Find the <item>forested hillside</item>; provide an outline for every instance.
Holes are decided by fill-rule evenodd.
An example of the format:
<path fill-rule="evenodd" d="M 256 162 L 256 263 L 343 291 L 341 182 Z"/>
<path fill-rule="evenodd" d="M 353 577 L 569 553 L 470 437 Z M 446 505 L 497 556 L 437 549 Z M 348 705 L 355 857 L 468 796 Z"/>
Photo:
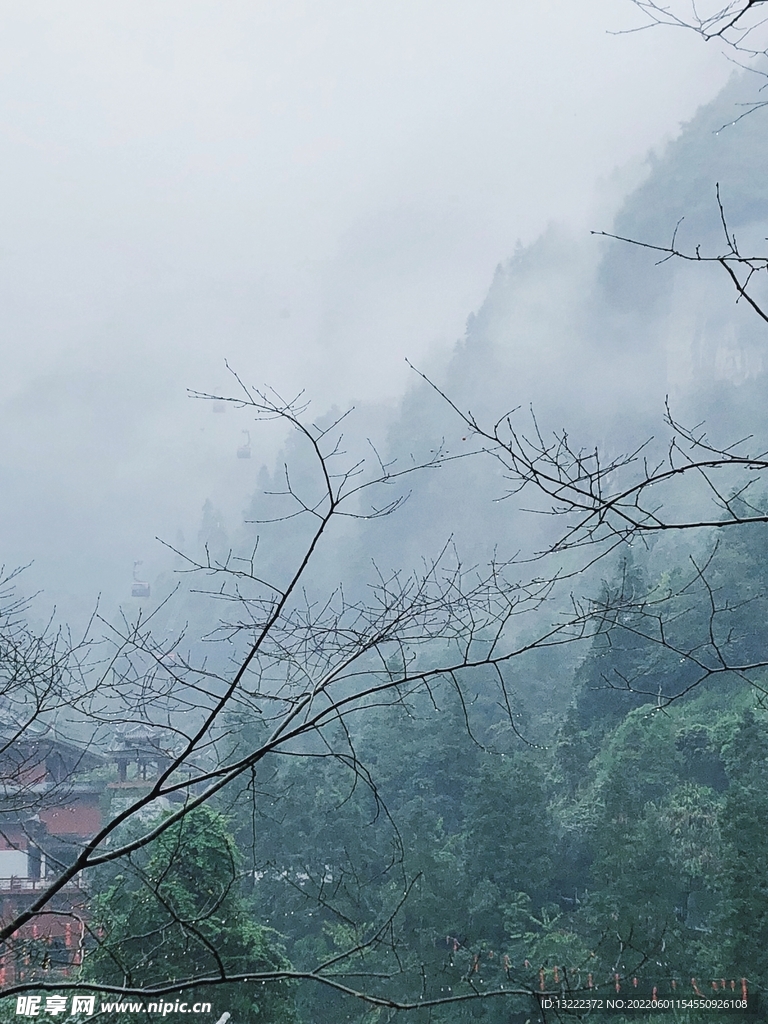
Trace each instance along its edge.
<path fill-rule="evenodd" d="M 65 986 L 206 997 L 240 1020 L 296 1024 L 486 1021 L 493 1024 L 592 1018 L 585 1000 L 614 1000 L 610 1020 L 658 1020 L 659 1010 L 629 1009 L 629 1000 L 671 1000 L 667 1020 L 715 1022 L 768 1015 L 768 855 L 764 838 L 768 809 L 768 523 L 633 534 L 610 543 L 561 543 L 563 510 L 529 498 L 471 424 L 502 418 L 537 437 L 573 437 L 576 451 L 631 452 L 657 431 L 664 458 L 664 396 L 685 424 L 705 422 L 724 448 L 748 433 L 767 438 L 765 324 L 735 300 L 716 268 L 655 264 L 652 254 L 621 241 L 572 237 L 554 227 L 498 269 L 488 295 L 446 364 L 419 376 L 382 431 L 380 409 L 304 419 L 305 408 L 245 389 L 223 396 L 250 432 L 268 418 L 283 418 L 295 430 L 276 463 L 254 472 L 253 496 L 239 521 L 225 520 L 214 493 L 204 506 L 198 539 L 166 549 L 166 571 L 135 597 L 139 613 L 101 609 L 107 640 L 63 663 L 56 647 L 35 649 L 19 625 L 24 608 L 12 605 L 3 626 L 19 656 L 2 684 L 10 732 L 24 735 L 13 693 L 35 694 L 34 720 L 87 749 L 61 802 L 76 790 L 98 795 L 99 831 L 51 857 L 54 896 L 88 878 L 87 902 L 68 911 L 82 927 L 76 953 L 57 976 L 53 937 L 38 929 L 46 897 L 14 911 L 25 932 L 17 991 Z M 717 181 L 731 228 L 759 243 L 766 219 L 765 134 L 761 111 L 725 129 L 744 84 L 738 78 L 650 164 L 646 178 L 608 229 L 634 240 L 664 243 L 684 215 L 687 245 L 718 246 Z M 11 808 L 37 843 L 44 806 L 39 777 L 28 769 Z M 756 474 L 733 507 L 765 510 L 768 494 Z M 738 1000 L 749 996 L 749 1011 L 692 1008 L 690 1000 Z M 670 508 L 686 508 L 695 495 L 669 493 Z M 60 679 L 84 679 L 75 698 Z"/>
<path fill-rule="evenodd" d="M 358 985 L 405 1000 L 416 990 L 426 999 L 527 987 L 584 996 L 675 999 L 740 997 L 745 983 L 753 1001 L 768 985 L 764 954 L 768 913 L 764 882 L 767 748 L 764 673 L 722 673 L 663 708 L 654 695 L 689 683 L 675 653 L 643 638 L 643 625 L 626 617 L 616 629 L 595 639 L 576 670 L 573 697 L 545 727 L 521 715 L 517 731 L 504 718 L 478 677 L 471 705 L 464 705 L 448 682 L 360 723 L 356 751 L 376 785 L 368 790 L 340 760 L 326 759 L 311 773 L 303 761 L 276 761 L 251 819 L 241 822 L 242 795 L 222 805 L 246 859 L 257 918 L 283 934 L 289 958 L 298 966 L 330 958 L 393 916 L 390 923 L 357 958 Z M 739 612 L 722 629 L 736 631 L 736 648 L 763 647 L 765 627 L 765 560 L 755 556 L 750 537 L 733 531 L 721 542 L 714 561 L 717 593 Z M 538 1019 L 529 1001 L 496 997 L 433 1009 L 423 1018 L 435 1021 Z M 387 1015 L 307 987 L 297 996 L 301 1020 L 385 1020 Z M 677 616 L 675 645 L 700 641 L 701 610 L 682 600 L 669 616 Z M 647 576 L 639 556 L 632 566 L 636 587 L 666 588 L 669 580 Z M 721 1020 L 711 1009 L 701 1015 L 680 1010 L 670 1020 Z"/>
<path fill-rule="evenodd" d="M 322 759 L 312 772 L 302 760 L 275 760 L 262 798 L 244 825 L 240 795 L 221 804 L 244 851 L 258 919 L 283 934 L 288 956 L 296 966 L 324 960 L 384 928 L 357 956 L 358 986 L 407 1001 L 524 988 L 603 996 L 678 998 L 758 996 L 768 984 L 763 953 L 768 925 L 763 844 L 766 758 L 765 656 L 766 526 L 700 531 L 619 549 L 573 579 L 537 611 L 538 621 L 559 615 L 574 595 L 607 609 L 604 626 L 588 642 L 533 652 L 507 666 L 513 714 L 501 708 L 481 669 L 460 692 L 445 678 L 430 694 L 408 695 L 394 708 L 372 709 L 350 726 L 369 787 L 343 758 Z M 651 254 L 623 243 L 569 238 L 555 229 L 499 268 L 484 306 L 472 317 L 448 367 L 432 377 L 449 400 L 486 418 L 532 402 L 544 429 L 568 429 L 584 442 L 618 453 L 659 432 L 666 394 L 680 416 L 706 420 L 725 444 L 748 433 L 764 436 L 764 324 L 735 303 L 727 281 L 708 267 L 656 266 Z M 611 230 L 631 238 L 665 245 L 681 216 L 690 245 L 719 246 L 718 181 L 731 229 L 759 241 L 766 199 L 764 178 L 750 169 L 764 164 L 765 132 L 756 115 L 718 132 L 731 116 L 744 84 L 737 79 L 651 163 L 647 180 L 629 197 Z M 330 561 L 362 577 L 371 558 L 386 569 L 432 556 L 450 536 L 465 559 L 482 562 L 493 548 L 509 554 L 546 548 L 553 524 L 517 511 L 499 467 L 474 458 L 440 466 L 390 521 L 352 528 Z M 383 457 L 406 462 L 436 451 L 462 456 L 471 438 L 451 407 L 426 383 L 417 381 L 391 426 Z M 433 1021 L 539 1019 L 529 1000 L 498 995 L 414 1014 Z M 299 1017 L 308 1021 L 388 1019 L 388 1013 L 309 986 L 298 994 Z M 723 665 L 701 664 L 694 655 L 708 646 L 726 652 Z M 233 540 L 217 535 L 209 513 L 204 537 L 223 551 Z M 280 487 L 280 469 L 262 480 L 267 491 Z M 700 1020 L 696 1011 L 678 1009 L 671 1019 Z M 569 572 L 579 563 L 572 553 L 560 557 Z"/>
<path fill-rule="evenodd" d="M 360 986 L 407 1000 L 418 989 L 427 1000 L 506 987 L 682 998 L 721 994 L 741 998 L 743 978 L 753 996 L 767 985 L 764 960 L 768 905 L 762 906 L 765 737 L 764 671 L 702 673 L 689 654 L 705 646 L 714 627 L 732 665 L 764 661 L 767 586 L 764 525 L 714 535 L 702 532 L 617 551 L 573 580 L 540 609 L 537 620 L 558 615 L 574 593 L 610 608 L 624 606 L 589 643 L 539 651 L 509 664 L 508 682 L 516 704 L 508 718 L 480 670 L 461 694 L 446 679 L 430 694 L 408 696 L 398 707 L 370 711 L 350 725 L 369 788 L 342 759 L 321 760 L 314 772 L 301 760 L 276 760 L 265 792 L 275 795 L 242 824 L 239 797 L 222 804 L 246 858 L 258 919 L 283 935 L 290 961 L 302 966 L 331 957 L 394 917 L 374 943 L 359 953 Z M 448 367 L 433 379 L 452 402 L 486 418 L 532 403 L 545 429 L 567 429 L 589 444 L 621 452 L 659 431 L 666 393 L 680 415 L 707 421 L 725 443 L 749 433 L 764 434 L 764 324 L 733 301 L 728 282 L 706 267 L 656 266 L 648 253 L 619 242 L 570 238 L 555 229 L 499 268 L 484 306 L 472 317 Z M 682 216 L 687 240 L 716 248 L 720 241 L 715 185 L 719 182 L 731 228 L 759 239 L 766 200 L 764 178 L 749 169 L 764 164 L 765 134 L 757 116 L 725 129 L 744 84 L 737 79 L 652 161 L 646 181 L 629 197 L 611 230 L 630 238 L 664 245 Z M 330 560 L 362 578 L 371 558 L 385 570 L 431 557 L 450 536 L 465 559 L 483 561 L 494 547 L 507 555 L 546 548 L 553 524 L 517 511 L 499 468 L 476 458 L 440 466 L 390 521 L 352 529 Z M 471 440 L 450 406 L 425 382 L 416 382 L 390 429 L 384 457 L 406 462 L 439 450 L 461 456 Z M 525 999 L 496 997 L 430 1009 L 425 1021 L 536 1019 Z M 298 995 L 300 1016 L 307 1021 L 384 1019 L 386 1015 L 308 986 Z M 202 534 L 219 556 L 257 527 L 234 527 L 226 538 L 207 511 Z M 261 481 L 267 491 L 280 487 L 280 469 Z M 705 589 L 691 567 L 707 564 Z M 648 622 L 658 616 L 665 624 L 663 638 Z M 257 500 L 245 519 L 258 519 Z M 681 1009 L 675 1019 L 699 1019 Z M 278 566 L 280 548 L 267 556 Z"/>

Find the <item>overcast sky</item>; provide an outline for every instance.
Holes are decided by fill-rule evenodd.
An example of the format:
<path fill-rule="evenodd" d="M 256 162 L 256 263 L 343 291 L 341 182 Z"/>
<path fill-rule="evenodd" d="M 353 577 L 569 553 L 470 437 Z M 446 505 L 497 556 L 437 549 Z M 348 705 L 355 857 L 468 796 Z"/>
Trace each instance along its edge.
<path fill-rule="evenodd" d="M 407 384 L 404 356 L 422 362 L 447 352 L 487 290 L 495 265 L 556 220 L 581 229 L 603 226 L 649 148 L 663 143 L 724 83 L 730 68 L 716 50 L 679 31 L 609 34 L 639 23 L 629 1 L 503 0 L 279 0 L 188 0 L 0 3 L 0 329 L 2 340 L 0 455 L 5 561 L 49 560 L 64 548 L 84 560 L 144 554 L 153 534 L 198 518 L 200 502 L 212 488 L 246 491 L 250 485 L 233 456 L 242 425 L 187 401 L 184 389 L 225 387 L 224 357 L 254 384 L 270 383 L 287 393 L 305 386 L 321 408 L 358 399 L 393 399 Z"/>

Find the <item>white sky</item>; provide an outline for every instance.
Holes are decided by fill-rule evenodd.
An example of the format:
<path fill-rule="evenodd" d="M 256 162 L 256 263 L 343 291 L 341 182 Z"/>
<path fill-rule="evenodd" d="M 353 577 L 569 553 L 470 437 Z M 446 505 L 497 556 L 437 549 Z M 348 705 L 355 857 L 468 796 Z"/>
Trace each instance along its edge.
<path fill-rule="evenodd" d="M 0 481 L 7 562 L 52 558 L 64 547 L 86 560 L 91 543 L 140 558 L 154 534 L 196 518 L 212 487 L 245 491 L 252 482 L 234 483 L 232 452 L 241 428 L 185 400 L 185 389 L 224 386 L 224 356 L 250 381 L 290 392 L 305 386 L 319 405 L 395 397 L 407 384 L 404 356 L 421 361 L 453 344 L 487 289 L 495 266 L 555 219 L 580 228 L 608 226 L 614 168 L 639 160 L 718 90 L 731 70 L 715 49 L 679 31 L 608 34 L 639 23 L 629 0 L 536 0 L 313 0 L 152 0 L 6 1 L 0 4 L 0 295 Z"/>

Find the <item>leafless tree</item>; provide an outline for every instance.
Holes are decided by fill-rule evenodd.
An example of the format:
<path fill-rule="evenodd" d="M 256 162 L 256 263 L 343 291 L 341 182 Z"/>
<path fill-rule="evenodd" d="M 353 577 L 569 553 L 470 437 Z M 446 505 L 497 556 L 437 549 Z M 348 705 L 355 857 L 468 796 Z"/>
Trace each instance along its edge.
<path fill-rule="evenodd" d="M 751 56 L 766 53 L 760 31 L 766 23 L 765 0 L 731 0 L 724 4 L 719 0 L 701 3 L 685 0 L 662 4 L 654 0 L 632 0 L 633 4 L 643 13 L 647 20 L 643 27 L 666 26 L 694 31 L 707 41 L 720 40 L 733 49 Z"/>
<path fill-rule="evenodd" d="M 566 429 L 546 431 L 532 409 L 526 425 L 519 406 L 490 424 L 461 408 L 427 377 L 421 376 L 453 409 L 479 448 L 503 467 L 508 489 L 499 497 L 524 504 L 529 511 L 551 520 L 550 545 L 521 557 L 526 561 L 562 556 L 561 578 L 575 579 L 609 555 L 660 535 L 768 524 L 768 500 L 762 489 L 768 467 L 768 449 L 751 435 L 721 442 L 711 438 L 704 423 L 688 427 L 675 417 L 667 399 L 664 417 L 666 439 L 647 438 L 630 451 L 609 452 L 575 440 Z M 717 543 L 706 556 L 689 558 L 689 570 L 671 587 L 640 593 L 619 584 L 592 605 L 607 631 L 655 644 L 676 656 L 686 671 L 686 684 L 672 688 L 644 678 L 606 678 L 606 687 L 644 695 L 663 707 L 712 677 L 732 673 L 762 689 L 757 679 L 767 662 L 760 654 L 738 652 L 732 642 L 739 613 L 711 582 Z M 728 224 L 718 185 L 717 206 L 725 244 L 713 254 L 681 248 L 677 241 L 679 222 L 668 244 L 658 244 L 603 232 L 593 233 L 645 249 L 659 256 L 659 264 L 673 260 L 721 266 L 735 289 L 737 302 L 744 302 L 761 321 L 768 322 L 759 287 L 768 272 L 768 257 L 744 254 Z M 699 640 L 676 640 L 673 623 L 699 615 Z"/>
<path fill-rule="evenodd" d="M 703 423 L 691 427 L 677 421 L 667 400 L 664 419 L 668 432 L 665 442 L 649 437 L 629 452 L 609 452 L 575 441 L 565 429 L 546 432 L 531 409 L 528 427 L 521 425 L 519 406 L 489 425 L 459 406 L 427 377 L 420 375 L 453 408 L 480 449 L 502 464 L 509 485 L 506 497 L 525 495 L 535 512 L 565 523 L 546 550 L 535 552 L 533 557 L 580 548 L 598 549 L 590 554 L 592 559 L 638 537 L 662 533 L 768 522 L 768 512 L 758 499 L 752 500 L 768 467 L 768 450 L 751 436 L 721 442 L 711 438 Z M 768 312 L 755 288 L 768 276 L 768 257 L 744 254 L 727 222 L 718 184 L 715 195 L 725 243 L 720 252 L 706 254 L 697 245 L 692 251 L 681 248 L 677 241 L 679 221 L 668 244 L 658 244 L 601 231 L 592 233 L 647 250 L 659 256 L 658 264 L 673 260 L 721 266 L 735 288 L 737 302 L 744 302 L 762 320 L 768 323 Z"/>
<path fill-rule="evenodd" d="M 448 684 L 466 709 L 468 680 L 481 668 L 491 673 L 497 701 L 515 730 L 514 699 L 506 682 L 505 665 L 527 652 L 573 643 L 603 627 L 590 606 L 572 605 L 569 614 L 550 617 L 542 629 L 537 616 L 557 587 L 557 577 L 521 579 L 518 567 L 493 559 L 484 567 L 466 567 L 449 543 L 417 572 L 384 571 L 373 565 L 370 580 L 332 584 L 314 570 L 324 545 L 343 542 L 338 530 L 346 524 L 381 520 L 399 513 L 410 479 L 438 471 L 454 457 L 441 450 L 402 468 L 383 461 L 372 447 L 369 459 L 349 459 L 345 452 L 346 415 L 323 427 L 306 420 L 306 404 L 251 389 L 236 377 L 239 390 L 234 397 L 200 394 L 201 399 L 228 403 L 257 420 L 280 420 L 292 429 L 311 459 L 299 477 L 286 465 L 281 488 L 270 496 L 277 509 L 259 523 L 260 536 L 249 555 L 175 552 L 194 590 L 220 612 L 208 622 L 206 655 L 197 637 L 152 633 L 161 610 L 117 625 L 95 615 L 91 635 L 100 627 L 105 637 L 84 645 L 31 639 L 19 620 L 20 606 L 7 598 L 1 669 L 8 674 L 14 722 L 0 758 L 5 818 L 45 855 L 46 866 L 20 899 L 8 902 L 0 928 L 0 952 L 10 953 L 44 933 L 46 919 L 70 915 L 81 938 L 75 968 L 92 947 L 108 940 L 90 925 L 87 904 L 95 873 L 113 863 L 131 868 L 133 856 L 157 843 L 196 809 L 247 780 L 274 756 L 334 758 L 380 801 L 375 780 L 357 754 L 354 719 L 375 709 L 407 705 L 409 699 Z M 70 972 L 51 977 L 43 961 L 6 985 L 5 995 L 81 988 L 146 998 L 239 981 L 255 984 L 308 979 L 393 1010 L 467 999 L 531 995 L 530 989 L 507 975 L 497 987 L 425 1001 L 422 991 L 407 999 L 381 992 L 387 978 L 377 977 L 375 986 L 354 983 L 355 967 L 367 949 L 393 943 L 391 923 L 399 905 L 379 924 L 358 927 L 347 949 L 323 963 L 264 972 L 232 973 L 211 949 L 212 969 L 204 975 L 158 977 L 152 986 L 88 984 Z M 40 812 L 62 806 L 70 790 L 86 777 L 113 786 L 111 809 L 87 838 L 52 843 L 38 827 Z M 81 759 L 51 776 L 45 754 L 55 739 Z M 182 922 L 191 945 L 206 943 L 194 921 Z"/>
<path fill-rule="evenodd" d="M 666 245 L 656 244 L 647 241 L 634 239 L 602 231 L 592 233 L 651 251 L 659 255 L 658 265 L 674 260 L 697 264 L 716 264 L 724 270 L 732 283 L 737 294 L 736 302 L 744 301 L 760 319 L 768 323 L 768 314 L 763 304 L 754 294 L 755 285 L 765 281 L 768 274 L 768 255 L 747 255 L 740 250 L 736 235 L 729 227 L 720 193 L 720 187 L 718 182 L 715 187 L 719 220 L 724 238 L 724 243 L 720 252 L 712 254 L 704 253 L 698 244 L 693 250 L 680 248 L 677 238 L 682 219 L 675 225 L 670 242 Z"/>
<path fill-rule="evenodd" d="M 710 439 L 703 426 L 687 427 L 675 420 L 667 404 L 665 421 L 671 433 L 661 453 L 651 438 L 629 452 L 607 455 L 595 447 L 579 446 L 564 429 L 546 434 L 533 412 L 529 430 L 518 426 L 512 411 L 489 426 L 454 405 L 466 428 L 485 444 L 485 452 L 503 465 L 509 485 L 505 497 L 526 494 L 532 511 L 565 522 L 549 548 L 533 553 L 532 558 L 582 548 L 590 549 L 586 565 L 637 537 L 660 533 L 768 522 L 768 512 L 750 497 L 768 466 L 768 450 L 750 446 L 751 437 L 722 445 Z M 674 501 L 685 490 L 686 506 L 698 500 L 692 512 L 689 507 L 675 514 Z M 586 563 L 579 562 L 575 572 L 582 572 Z"/>
<path fill-rule="evenodd" d="M 660 3 L 656 0 L 630 0 L 643 16 L 643 22 L 638 26 L 617 34 L 625 34 L 660 27 L 683 29 L 698 35 L 706 42 L 722 45 L 726 57 L 737 66 L 765 79 L 766 73 L 763 60 L 768 54 L 768 36 L 765 0 L 730 0 L 726 4 L 719 0 L 673 0 L 669 3 Z M 762 98 L 737 104 L 742 109 L 734 118 L 721 127 L 724 128 L 765 107 L 768 102 Z M 764 81 L 759 90 L 761 94 L 767 85 Z"/>

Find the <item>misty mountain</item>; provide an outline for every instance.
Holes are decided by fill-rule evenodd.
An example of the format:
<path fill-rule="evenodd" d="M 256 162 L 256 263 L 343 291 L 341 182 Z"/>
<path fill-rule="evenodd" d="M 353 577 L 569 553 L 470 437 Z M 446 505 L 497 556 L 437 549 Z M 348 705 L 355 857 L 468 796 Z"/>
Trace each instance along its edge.
<path fill-rule="evenodd" d="M 483 304 L 468 317 L 465 334 L 449 352 L 418 365 L 453 403 L 487 423 L 513 409 L 517 428 L 530 429 L 532 408 L 544 434 L 564 430 L 586 448 L 615 453 L 659 433 L 667 394 L 679 419 L 757 433 L 763 419 L 761 395 L 765 362 L 759 324 L 749 309 L 735 303 L 729 280 L 717 267 L 658 262 L 651 251 L 552 224 L 536 241 L 517 250 L 497 268 Z M 30 589 L 42 587 L 64 616 L 83 621 L 100 590 L 105 610 L 130 601 L 131 565 L 138 558 L 149 581 L 165 578 L 156 595 L 171 589 L 172 556 L 147 537 L 147 525 L 166 541 L 184 548 L 207 530 L 193 496 L 206 493 L 229 544 L 244 551 L 256 533 L 248 526 L 259 485 L 273 486 L 285 458 L 297 456 L 290 446 L 271 462 L 281 437 L 231 407 L 218 416 L 210 404 L 176 400 L 174 415 L 199 436 L 193 463 L 178 446 L 177 434 L 163 439 L 163 420 L 150 413 L 138 419 L 111 405 L 103 413 L 124 422 L 135 457 L 99 481 L 80 476 L 65 420 L 50 433 L 63 388 L 100 393 L 99 366 L 90 377 L 68 381 L 51 373 L 45 391 L 16 399 L 17 403 L 41 402 L 40 433 L 27 435 L 24 464 L 6 465 L 2 526 L 10 552 L 27 553 L 22 537 L 30 530 L 51 540 L 28 555 L 38 560 L 28 576 Z M 677 239 L 684 246 L 717 252 L 722 243 L 715 188 L 718 181 L 729 225 L 744 245 L 759 245 L 765 233 L 765 181 L 752 170 L 764 164 L 766 144 L 762 110 L 736 121 L 751 83 L 735 75 L 718 98 L 702 109 L 661 152 L 649 155 L 642 182 L 627 196 L 613 223 L 594 225 L 637 240 L 666 245 L 682 217 Z M 352 530 L 355 539 L 344 541 L 345 558 L 409 565 L 437 551 L 450 537 L 467 561 L 486 561 L 494 547 L 501 557 L 546 546 L 551 523 L 514 512 L 499 467 L 479 459 L 461 459 L 419 478 L 404 510 L 389 522 Z M 413 373 L 412 384 L 395 409 L 362 402 L 350 417 L 346 437 L 363 453 L 369 437 L 382 457 L 401 467 L 438 449 L 460 456 L 472 446 L 465 427 L 437 392 Z M 47 520 L 53 509 L 73 515 L 81 499 L 90 530 L 88 558 L 60 547 L 68 523 Z M 27 475 L 34 468 L 46 482 L 46 494 L 30 491 L 25 516 L 17 516 Z M 100 459 L 122 458 L 93 424 L 87 425 L 90 447 L 104 446 Z M 251 434 L 253 456 L 248 461 L 234 458 L 246 430 Z M 223 373 L 211 391 L 237 395 L 237 385 Z M 27 419 L 23 403 L 9 409 L 10 421 Z M 137 374 L 136 362 L 126 353 L 125 374 Z M 169 391 L 170 380 L 156 379 L 153 388 Z M 337 547 L 328 564 L 339 567 Z M 59 473 L 74 457 L 73 470 Z M 164 451 L 160 461 L 145 456 Z"/>

